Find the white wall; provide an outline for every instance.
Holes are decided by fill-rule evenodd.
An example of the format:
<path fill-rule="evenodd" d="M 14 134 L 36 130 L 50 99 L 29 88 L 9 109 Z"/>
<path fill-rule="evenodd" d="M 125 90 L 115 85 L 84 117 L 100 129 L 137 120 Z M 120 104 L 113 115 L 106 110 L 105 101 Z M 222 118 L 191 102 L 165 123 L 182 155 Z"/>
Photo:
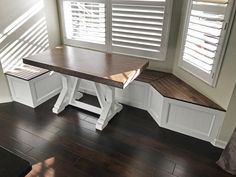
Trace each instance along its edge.
<path fill-rule="evenodd" d="M 0 11 L 0 60 L 2 64 L 0 66 L 0 102 L 4 102 L 9 100 L 10 96 L 9 92 L 8 85 L 4 76 L 2 67 L 5 71 L 21 64 L 22 62 L 21 60 L 23 56 L 29 55 L 34 52 L 38 52 L 41 51 L 47 47 L 53 47 L 61 43 L 60 32 L 58 20 L 57 4 L 56 0 L 32 0 L 28 1 L 22 0 L 1 0 L 0 3 L 1 10 Z M 28 30 L 38 23 L 38 28 L 31 31 Z M 41 10 L 38 5 L 41 1 L 43 4 Z M 6 55 L 9 51 L 13 52 L 10 56 Z M 40 26 L 44 21 L 45 25 Z M 15 63 L 12 66 L 8 63 Z M 41 31 L 44 27 L 45 27 L 45 31 Z M 37 36 L 37 38 L 33 38 Z"/>
<path fill-rule="evenodd" d="M 39 1 L 37 0 L 29 0 L 31 1 L 20 0 L 14 1 L 16 0 L 1 0 L 0 3 L 1 10 L 0 11 L 0 20 L 1 18 L 0 24 L 1 22 L 0 29 L 0 34 L 2 34 L 6 28 L 7 27 L 13 22 L 17 19 L 25 12 L 29 9 L 36 3 Z"/>
<path fill-rule="evenodd" d="M 172 72 L 173 68 L 175 54 L 176 52 L 176 48 L 179 30 L 180 22 L 180 16 L 182 8 L 182 0 L 173 0 L 173 4 L 171 22 L 170 31 L 169 35 L 168 48 L 167 52 L 166 59 L 165 61 L 158 61 L 150 60 L 149 67 L 151 69 L 157 70 L 161 71 Z"/>
<path fill-rule="evenodd" d="M 52 48 L 60 44 L 61 44 L 61 33 L 59 25 L 58 11 L 57 7 L 57 0 L 44 0 L 44 9 L 46 17 L 48 33 L 49 37 L 49 40 L 50 48 Z"/>
<path fill-rule="evenodd" d="M 0 64 L 0 103 L 10 102 L 11 100 L 11 96 L 10 94 L 8 85 L 4 74 L 3 73 L 2 67 L 1 66 L 1 62 Z"/>
<path fill-rule="evenodd" d="M 1 0 L 0 3 L 0 7 L 5 7 L 0 9 L 0 20 L 1 18 L 0 25 L 0 34 L 3 34 L 4 30 L 11 24 L 36 4 L 41 1 L 39 0 L 29 0 L 31 1 L 20 0 L 14 1 L 16 0 Z M 49 37 L 49 41 L 52 47 L 61 43 L 60 34 L 59 24 L 58 20 L 57 1 L 55 0 L 43 0 L 44 6 L 42 12 L 44 13 L 39 17 L 41 17 L 46 14 L 47 28 Z"/>

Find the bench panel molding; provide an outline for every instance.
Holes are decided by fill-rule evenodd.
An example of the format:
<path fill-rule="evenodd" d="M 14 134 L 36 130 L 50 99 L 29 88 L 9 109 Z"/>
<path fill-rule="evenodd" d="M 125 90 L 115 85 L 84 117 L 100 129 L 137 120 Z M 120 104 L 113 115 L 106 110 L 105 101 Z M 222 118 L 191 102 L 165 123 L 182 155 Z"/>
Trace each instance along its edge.
<path fill-rule="evenodd" d="M 162 127 L 197 138 L 203 140 L 213 143 L 216 138 L 221 127 L 224 119 L 224 112 L 204 107 L 192 104 L 171 99 L 165 98 L 164 104 L 163 107 L 163 114 L 161 123 L 161 127 Z"/>
<path fill-rule="evenodd" d="M 141 109 L 147 110 L 148 106 L 149 98 L 149 91 L 150 87 L 148 84 L 141 82 L 137 81 L 133 81 L 131 84 L 126 87 L 124 90 L 116 88 L 116 99 L 121 103 Z"/>
<path fill-rule="evenodd" d="M 61 85 L 61 81 L 60 77 L 58 73 L 49 72 L 39 77 L 35 78 L 34 82 L 29 86 L 31 86 L 31 90 L 34 94 L 33 95 L 34 104 L 38 106 L 52 97 L 58 94 L 60 91 L 62 87 Z"/>
<path fill-rule="evenodd" d="M 58 73 L 52 73 L 48 72 L 28 81 L 9 75 L 7 75 L 7 77 L 12 97 L 12 100 L 34 108 L 51 98 L 59 93 L 61 89 L 61 81 L 60 77 Z"/>
<path fill-rule="evenodd" d="M 151 86 L 149 86 L 149 94 L 147 110 L 149 113 L 157 123 L 160 126 L 161 125 L 162 113 L 164 101 L 164 97 Z"/>
<path fill-rule="evenodd" d="M 30 87 L 28 81 L 22 80 L 18 78 L 11 76 L 7 76 L 7 78 L 9 85 L 12 97 L 12 100 L 29 106 L 33 107 L 33 103 L 32 96 L 30 89 Z"/>
<path fill-rule="evenodd" d="M 150 85 L 146 83 L 138 81 L 134 81 L 128 85 L 124 90 L 117 88 L 115 88 L 115 94 L 116 98 L 120 103 L 129 105 L 137 108 L 146 110 L 148 106 L 149 98 L 149 93 Z M 92 84 L 92 82 L 87 80 L 81 79 L 80 88 L 79 86 L 79 91 L 92 95 L 96 96 L 95 90 Z M 105 88 L 102 88 L 104 92 L 106 92 Z"/>

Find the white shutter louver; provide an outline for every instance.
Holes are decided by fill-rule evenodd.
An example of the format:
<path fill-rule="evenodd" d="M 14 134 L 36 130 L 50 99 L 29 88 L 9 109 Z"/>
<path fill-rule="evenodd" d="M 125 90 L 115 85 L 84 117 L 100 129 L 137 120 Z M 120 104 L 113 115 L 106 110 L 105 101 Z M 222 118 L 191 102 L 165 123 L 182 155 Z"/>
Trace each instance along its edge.
<path fill-rule="evenodd" d="M 70 0 L 66 1 L 63 1 L 64 22 L 65 24 L 66 38 L 70 40 L 74 40 L 93 43 L 100 44 L 105 44 L 106 39 L 105 36 L 106 29 L 105 20 L 105 3 L 99 2 L 82 1 L 76 0 Z"/>
<path fill-rule="evenodd" d="M 165 60 L 168 40 L 172 6 L 172 0 L 59 0 L 61 15 L 62 27 L 64 40 L 64 44 L 79 47 L 98 50 L 111 53 L 119 53 L 141 57 L 150 58 L 157 60 Z"/>
<path fill-rule="evenodd" d="M 152 58 L 164 59 L 165 55 L 165 50 L 167 39 L 164 41 L 165 37 L 166 27 L 168 22 L 165 18 L 169 18 L 166 13 L 167 5 L 168 4 L 166 0 L 112 0 L 112 50 L 115 52 L 128 54 L 142 56 Z"/>
<path fill-rule="evenodd" d="M 229 21 L 229 17 L 230 11 L 229 4 L 230 0 L 192 0 L 188 23 L 186 27 L 187 27 L 186 36 L 183 51 L 182 60 L 182 64 L 185 69 L 196 75 L 208 83 L 212 84 L 213 77 L 216 66 L 220 57 L 223 44 L 225 37 L 225 26 Z"/>

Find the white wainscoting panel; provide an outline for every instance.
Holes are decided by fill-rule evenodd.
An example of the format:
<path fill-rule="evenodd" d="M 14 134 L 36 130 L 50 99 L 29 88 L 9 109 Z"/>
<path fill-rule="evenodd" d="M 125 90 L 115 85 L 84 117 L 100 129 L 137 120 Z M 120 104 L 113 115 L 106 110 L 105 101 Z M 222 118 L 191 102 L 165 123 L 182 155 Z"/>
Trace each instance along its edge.
<path fill-rule="evenodd" d="M 220 128 L 223 122 L 224 117 L 224 113 L 223 112 L 208 108 L 176 100 L 165 98 L 161 126 L 171 130 L 175 131 L 191 136 L 207 141 L 212 142 L 216 139 L 217 136 Z"/>
<path fill-rule="evenodd" d="M 80 91 L 84 93 L 86 93 L 92 95 L 96 95 L 94 86 L 92 82 L 84 79 L 80 79 L 79 91 Z"/>
<path fill-rule="evenodd" d="M 62 88 L 61 79 L 60 75 L 56 73 L 50 74 L 52 73 L 48 73 L 40 77 L 35 78 L 34 82 L 30 85 L 31 87 L 32 92 L 34 93 L 33 96 L 34 97 L 33 99 L 35 103 L 34 104 L 38 106 L 40 104 L 46 101 L 60 92 L 61 88 Z"/>
<path fill-rule="evenodd" d="M 12 97 L 13 101 L 14 101 L 31 106 L 32 108 L 33 102 L 32 97 L 29 84 L 28 81 L 27 81 L 10 76 L 7 76 L 8 81 Z"/>
<path fill-rule="evenodd" d="M 161 125 L 161 120 L 163 107 L 164 97 L 151 86 L 150 85 L 149 94 L 149 103 L 147 109 L 147 110 L 149 113 L 158 124 L 159 125 Z"/>
<path fill-rule="evenodd" d="M 40 76 L 29 81 L 26 81 L 19 78 L 14 77 L 7 75 L 7 77 L 10 88 L 13 101 L 15 101 L 26 105 L 34 108 L 51 98 L 59 93 L 62 87 L 61 84 L 61 79 L 59 74 L 57 73 L 52 73 L 48 72 Z"/>
<path fill-rule="evenodd" d="M 149 93 L 150 86 L 147 84 L 142 82 L 136 81 L 134 81 L 130 84 L 124 89 L 123 90 L 118 88 L 115 89 L 115 94 L 117 101 L 123 104 L 124 104 L 142 109 L 147 109 Z M 81 82 L 79 87 L 79 91 L 83 92 L 88 94 L 95 95 L 95 90 L 92 82 L 87 80 L 81 79 Z M 104 92 L 106 91 L 106 87 L 103 87 Z"/>
<path fill-rule="evenodd" d="M 147 110 L 148 101 L 149 95 L 149 91 L 150 87 L 148 84 L 141 82 L 137 81 L 133 81 L 132 83 L 128 85 L 124 90 L 116 88 L 116 99 L 121 103 L 132 106 L 138 108 Z"/>

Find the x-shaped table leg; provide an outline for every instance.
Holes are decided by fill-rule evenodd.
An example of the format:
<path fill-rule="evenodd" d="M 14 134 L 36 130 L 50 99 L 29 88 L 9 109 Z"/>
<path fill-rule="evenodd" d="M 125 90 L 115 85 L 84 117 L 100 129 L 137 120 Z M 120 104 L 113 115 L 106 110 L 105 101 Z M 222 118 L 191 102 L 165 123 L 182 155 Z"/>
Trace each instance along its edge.
<path fill-rule="evenodd" d="M 80 82 L 80 79 L 70 76 L 66 75 L 62 75 L 62 83 L 63 87 L 61 92 L 54 106 L 53 111 L 54 113 L 59 114 L 60 112 L 64 110 L 67 105 L 72 105 L 89 111 L 97 114 L 101 114 L 96 124 L 96 129 L 101 130 L 103 130 L 111 119 L 115 116 L 116 113 L 120 112 L 123 108 L 121 104 L 117 103 L 115 100 L 115 88 L 110 86 L 104 85 L 97 83 L 94 82 L 96 93 L 98 99 L 101 107 L 100 108 L 86 103 L 80 102 L 79 99 L 84 95 L 78 91 L 79 86 Z M 104 89 L 102 89 L 102 86 L 104 86 Z"/>

